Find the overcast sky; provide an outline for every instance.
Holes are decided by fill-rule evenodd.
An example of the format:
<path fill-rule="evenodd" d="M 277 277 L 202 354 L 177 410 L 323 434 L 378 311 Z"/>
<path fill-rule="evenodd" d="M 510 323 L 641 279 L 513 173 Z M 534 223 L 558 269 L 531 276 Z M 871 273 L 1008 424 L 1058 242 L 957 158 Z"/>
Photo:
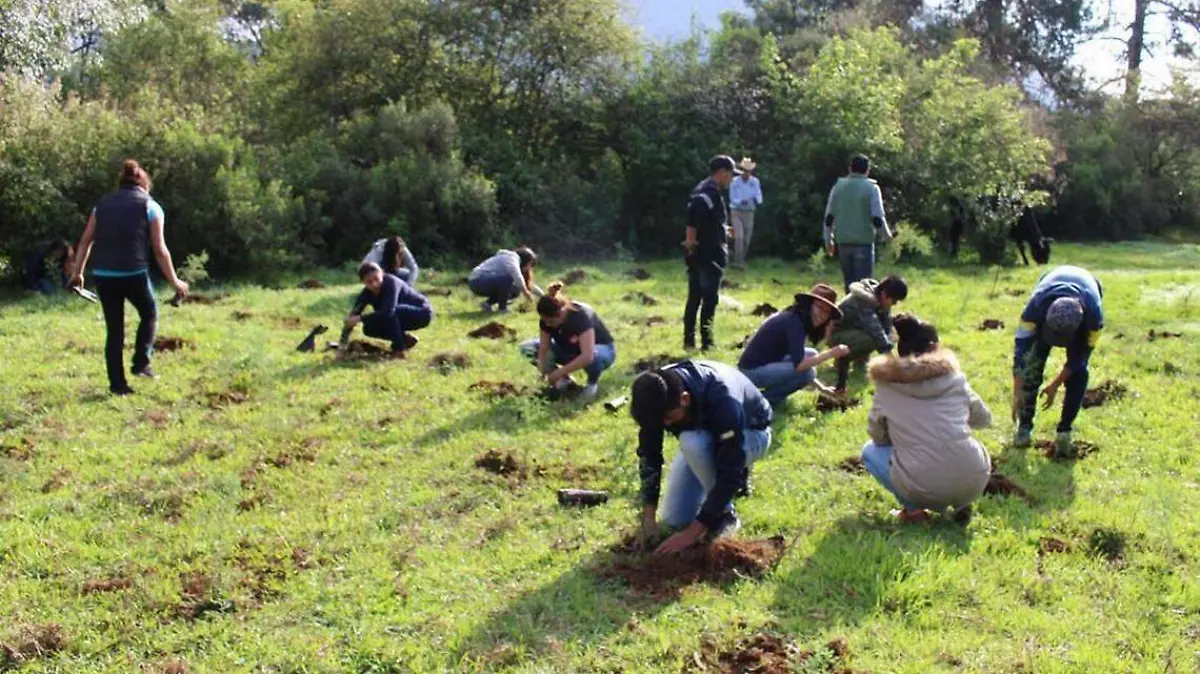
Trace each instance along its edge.
<path fill-rule="evenodd" d="M 631 22 L 643 30 L 648 37 L 659 40 L 684 37 L 688 34 L 693 19 L 708 27 L 718 27 L 720 13 L 727 10 L 746 11 L 742 0 L 625 0 Z M 1112 38 L 1127 39 L 1127 27 L 1132 21 L 1134 0 L 1106 0 L 1093 0 L 1096 14 L 1102 18 L 1111 10 L 1113 14 L 1110 31 L 1099 39 L 1079 46 L 1076 61 L 1095 84 L 1111 82 L 1105 90 L 1115 93 L 1121 91 L 1122 85 L 1119 79 L 1124 70 L 1121 54 L 1124 45 Z M 1147 88 L 1160 88 L 1170 82 L 1170 67 L 1179 63 L 1169 55 L 1169 50 L 1159 47 L 1143 66 L 1143 82 Z M 1150 40 L 1161 42 L 1167 35 L 1170 26 L 1160 17 L 1152 17 L 1149 23 Z"/>

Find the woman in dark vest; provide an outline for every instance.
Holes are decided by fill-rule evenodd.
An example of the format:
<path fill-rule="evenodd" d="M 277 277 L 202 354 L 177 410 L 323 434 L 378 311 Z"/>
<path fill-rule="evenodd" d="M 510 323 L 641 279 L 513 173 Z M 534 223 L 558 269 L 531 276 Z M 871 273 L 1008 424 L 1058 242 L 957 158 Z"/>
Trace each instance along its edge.
<path fill-rule="evenodd" d="M 157 308 L 149 277 L 150 253 L 151 249 L 161 271 L 180 295 L 187 297 L 189 286 L 177 277 L 164 237 L 164 211 L 150 196 L 151 179 L 137 162 L 131 159 L 124 162 L 119 177 L 119 189 L 101 200 L 93 210 L 77 249 L 77 259 L 70 284 L 80 287 L 89 258 L 94 253 L 94 277 L 105 320 L 107 333 L 105 355 L 110 391 L 118 396 L 133 393 L 124 372 L 123 361 L 125 300 L 129 301 L 138 312 L 140 320 L 136 336 L 132 373 L 136 376 L 156 377 L 150 366 L 150 356 L 156 328 Z"/>

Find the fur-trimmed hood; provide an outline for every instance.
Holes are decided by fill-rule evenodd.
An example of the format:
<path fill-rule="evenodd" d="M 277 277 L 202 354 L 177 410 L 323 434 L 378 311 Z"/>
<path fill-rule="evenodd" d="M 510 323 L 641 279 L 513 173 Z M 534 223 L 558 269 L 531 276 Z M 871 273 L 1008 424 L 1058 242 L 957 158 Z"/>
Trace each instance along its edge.
<path fill-rule="evenodd" d="M 932 352 L 918 356 L 899 357 L 891 353 L 875 357 L 869 364 L 868 371 L 870 378 L 878 385 L 886 385 L 897 389 L 910 396 L 918 398 L 931 398 L 943 395 L 950 389 L 963 385 L 965 379 L 961 372 L 957 359 L 951 350 L 940 348 Z"/>

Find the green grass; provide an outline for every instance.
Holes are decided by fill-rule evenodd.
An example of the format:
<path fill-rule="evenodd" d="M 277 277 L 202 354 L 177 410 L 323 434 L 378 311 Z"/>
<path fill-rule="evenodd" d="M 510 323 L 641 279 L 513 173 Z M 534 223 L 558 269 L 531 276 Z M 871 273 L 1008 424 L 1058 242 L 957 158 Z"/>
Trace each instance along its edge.
<path fill-rule="evenodd" d="M 0 642 L 16 646 L 31 627 L 58 624 L 67 646 L 24 663 L 27 672 L 160 672 L 185 662 L 189 672 L 405 672 L 410 671 L 685 672 L 706 638 L 723 646 L 758 629 L 774 629 L 810 649 L 841 635 L 851 644 L 850 668 L 873 672 L 1200 672 L 1200 463 L 1195 458 L 1200 416 L 1200 251 L 1194 246 L 1100 245 L 1057 245 L 1055 262 L 1089 265 L 1105 284 L 1108 328 L 1093 361 L 1093 383 L 1117 379 L 1132 390 L 1125 400 L 1082 412 L 1076 436 L 1099 444 L 1101 452 L 1070 466 L 1007 448 L 1011 335 L 1024 299 L 1003 292 L 1033 286 L 1037 268 L 903 267 L 913 290 L 904 308 L 935 322 L 998 421 L 980 434 L 1002 471 L 1036 495 L 1036 504 L 985 496 L 970 526 L 900 527 L 885 516 L 894 503 L 871 479 L 834 468 L 864 442 L 866 406 L 842 415 L 818 415 L 810 393 L 795 397 L 778 419 L 773 453 L 756 467 L 756 495 L 740 504 L 746 537 L 782 533 L 795 543 L 769 576 L 724 587 L 693 585 L 679 599 L 655 601 L 592 572 L 636 516 L 635 428 L 627 413 L 521 399 L 494 402 L 465 389 L 481 378 L 536 385 L 534 373 L 510 343 L 468 340 L 463 333 L 485 321 L 454 270 L 424 283 L 453 289 L 409 361 L 334 364 L 328 356 L 293 351 L 311 323 L 336 324 L 350 302 L 352 278 L 327 274 L 328 290 L 224 288 L 231 295 L 213 306 L 160 307 L 160 335 L 192 339 L 196 348 L 155 356 L 161 378 L 125 400 L 107 397 L 102 364 L 103 328 L 97 307 L 67 298 L 22 300 L 0 306 L 3 379 L 0 390 Z M 651 264 L 652 280 L 631 282 L 620 262 L 586 267 L 590 278 L 570 291 L 599 309 L 618 341 L 618 363 L 601 384 L 602 398 L 627 392 L 632 362 L 651 353 L 679 353 L 678 317 L 685 293 L 681 263 Z M 832 265 L 817 275 L 799 265 L 759 260 L 731 292 L 747 309 L 718 312 L 719 360 L 736 360 L 736 343 L 758 323 L 748 310 L 763 300 L 781 306 L 817 279 L 841 284 Z M 605 506 L 584 511 L 561 509 L 553 498 L 568 465 L 584 473 L 583 486 L 610 489 L 615 497 Z M 474 457 L 494 447 L 549 470 L 516 486 L 473 467 Z M 473 366 L 444 375 L 427 364 L 435 352 L 467 352 Z M 531 337 L 537 327 L 533 314 L 513 313 L 499 319 Z M 1114 537 L 1124 542 L 1123 559 L 1112 563 L 1092 551 Z M 85 594 L 88 580 L 127 578 L 129 588 Z M 1067 553 L 1038 555 L 1041 536 L 1069 543 Z M 1040 413 L 1036 434 L 1049 439 L 1058 414 Z M 621 298 L 636 289 L 662 301 L 651 308 Z M 1183 338 L 1146 342 L 1150 328 L 1183 331 Z M 977 331 L 985 317 L 1006 320 L 1005 331 Z M 221 392 L 245 392 L 246 402 L 220 405 Z M 664 315 L 665 325 L 638 327 L 634 318 Z"/>

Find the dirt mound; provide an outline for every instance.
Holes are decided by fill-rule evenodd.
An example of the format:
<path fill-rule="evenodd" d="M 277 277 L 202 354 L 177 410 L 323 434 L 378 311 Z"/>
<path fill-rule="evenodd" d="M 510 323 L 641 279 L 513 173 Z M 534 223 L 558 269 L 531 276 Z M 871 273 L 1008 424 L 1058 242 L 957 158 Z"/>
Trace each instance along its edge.
<path fill-rule="evenodd" d="M 1082 459 L 1094 453 L 1098 452 L 1100 448 L 1095 443 L 1077 440 L 1073 441 L 1071 450 L 1065 454 L 1060 456 L 1056 454 L 1055 442 L 1047 440 L 1040 440 L 1035 443 L 1035 447 L 1047 458 L 1053 461 L 1060 462 L 1068 462 Z"/>
<path fill-rule="evenodd" d="M 27 438 L 21 437 L 4 441 L 0 446 L 0 456 L 16 461 L 28 461 L 36 455 L 36 451 L 34 443 Z"/>
<path fill-rule="evenodd" d="M 663 353 L 640 359 L 633 364 L 633 373 L 639 373 L 660 368 L 666 365 L 684 360 L 685 358 L 679 358 Z"/>
<path fill-rule="evenodd" d="M 132 580 L 118 576 L 109 578 L 88 580 L 82 587 L 81 592 L 85 595 L 123 590 L 132 587 Z"/>
<path fill-rule="evenodd" d="M 1031 500 L 1031 498 L 1026 490 L 1015 483 L 1007 477 L 993 470 L 985 487 L 984 492 L 986 494 L 1002 496 L 1016 496 L 1027 500 Z"/>
<path fill-rule="evenodd" d="M 222 409 L 230 406 L 243 404 L 249 400 L 249 391 L 239 388 L 232 388 L 223 391 L 215 392 L 209 392 L 205 394 L 209 407 L 213 409 Z"/>
<path fill-rule="evenodd" d="M 251 312 L 237 310 L 237 311 L 232 312 L 231 316 L 234 320 L 239 321 L 245 321 L 251 319 L 256 315 Z"/>
<path fill-rule="evenodd" d="M 844 472 L 855 474 L 865 474 L 867 471 L 861 457 L 857 456 L 850 456 L 838 463 L 837 468 Z"/>
<path fill-rule="evenodd" d="M 452 291 L 448 288 L 431 288 L 419 292 L 427 296 L 446 297 L 452 296 Z"/>
<path fill-rule="evenodd" d="M 48 494 L 58 490 L 65 486 L 72 475 L 71 471 L 64 469 L 58 469 L 45 484 L 41 487 L 41 493 Z"/>
<path fill-rule="evenodd" d="M 527 387 L 519 387 L 507 381 L 496 381 L 482 380 L 468 386 L 468 391 L 485 393 L 494 398 L 520 397 L 528 392 Z"/>
<path fill-rule="evenodd" d="M 572 285 L 577 284 L 587 279 L 588 277 L 587 273 L 581 269 L 573 269 L 562 277 L 562 280 L 565 285 Z"/>
<path fill-rule="evenodd" d="M 741 284 L 728 278 L 724 278 L 721 282 L 721 289 L 729 289 L 733 290 L 741 288 Z"/>
<path fill-rule="evenodd" d="M 647 270 L 643 268 L 634 268 L 628 271 L 628 275 L 637 280 L 647 280 L 652 278 L 652 274 Z"/>
<path fill-rule="evenodd" d="M 834 412 L 843 412 L 859 406 L 862 401 L 858 398 L 835 398 L 821 395 L 817 397 L 815 405 L 816 410 L 823 413 Z"/>
<path fill-rule="evenodd" d="M 208 296 L 200 294 L 190 294 L 185 297 L 176 293 L 168 303 L 174 307 L 178 307 L 184 304 L 212 305 L 226 298 L 228 295 L 222 294 Z"/>
<path fill-rule="evenodd" d="M 195 347 L 194 343 L 189 340 L 178 337 L 158 337 L 154 339 L 153 350 L 157 352 L 174 352 L 186 347 L 193 350 Z"/>
<path fill-rule="evenodd" d="M 537 398 L 551 402 L 553 402 L 572 399 L 585 388 L 572 380 L 568 380 L 568 384 L 562 390 L 554 386 L 546 386 L 539 390 L 534 394 Z"/>
<path fill-rule="evenodd" d="M 1152 342 L 1159 339 L 1180 338 L 1184 335 L 1180 332 L 1156 331 L 1152 329 L 1147 333 L 1146 340 Z"/>
<path fill-rule="evenodd" d="M 197 620 L 209 613 L 228 613 L 236 610 L 233 602 L 223 597 L 208 577 L 202 571 L 181 575 L 181 601 L 177 608 L 177 615 L 189 620 Z"/>
<path fill-rule="evenodd" d="M 495 321 L 491 321 L 467 333 L 467 337 L 474 338 L 501 339 L 512 340 L 516 338 L 516 331 L 513 329 Z"/>
<path fill-rule="evenodd" d="M 29 661 L 54 654 L 67 648 L 68 641 L 59 624 L 49 624 L 23 627 L 10 642 L 0 644 L 0 663 L 6 671 L 10 667 L 14 669 Z"/>
<path fill-rule="evenodd" d="M 710 544 L 694 546 L 676 555 L 659 557 L 652 554 L 639 555 L 632 552 L 634 540 L 632 535 L 615 548 L 616 558 L 600 572 L 607 577 L 618 577 L 624 580 L 636 591 L 658 596 L 676 595 L 683 586 L 700 582 L 725 583 L 741 578 L 762 576 L 776 565 L 787 547 L 782 536 L 753 540 L 722 538 Z"/>
<path fill-rule="evenodd" d="M 498 475 L 508 477 L 523 478 L 526 474 L 525 466 L 509 453 L 502 453 L 498 450 L 492 449 L 477 457 L 474 463 L 476 467 Z"/>
<path fill-rule="evenodd" d="M 1029 294 L 1027 290 L 1012 288 L 1006 288 L 1003 293 L 1011 297 L 1023 297 Z"/>
<path fill-rule="evenodd" d="M 651 327 L 656 325 L 665 324 L 666 320 L 663 316 L 650 316 L 639 319 L 635 319 L 634 324 L 637 325 L 642 325 L 647 327 Z"/>
<path fill-rule="evenodd" d="M 755 316 L 765 317 L 773 315 L 778 312 L 778 309 L 769 303 L 762 303 L 755 307 L 751 313 Z"/>
<path fill-rule="evenodd" d="M 361 340 L 352 340 L 347 346 L 341 357 L 349 357 L 361 359 L 403 359 L 405 355 L 404 351 L 395 352 L 388 348 L 383 347 L 373 343 Z"/>
<path fill-rule="evenodd" d="M 798 671 L 813 672 L 830 672 L 834 674 L 851 674 L 851 670 L 842 667 L 841 662 L 850 655 L 847 641 L 840 636 L 823 646 L 826 652 L 816 668 L 809 661 L 818 655 L 815 651 L 803 650 L 792 640 L 770 633 L 759 632 L 747 637 L 740 638 L 727 649 L 719 652 L 713 640 L 705 639 L 700 651 L 693 654 L 693 661 L 701 672 L 728 674 L 791 674 Z"/>
<path fill-rule="evenodd" d="M 1051 537 L 1041 537 L 1039 540 L 1039 554 L 1050 553 L 1062 553 L 1067 552 L 1070 548 L 1069 544 L 1059 539 Z"/>
<path fill-rule="evenodd" d="M 1003 320 L 989 318 L 984 320 L 978 327 L 978 331 L 1001 330 L 1005 328 L 1005 324 Z"/>
<path fill-rule="evenodd" d="M 630 301 L 639 302 L 644 306 L 654 306 L 660 303 L 658 300 L 652 296 L 640 291 L 635 291 L 624 296 L 623 300 Z"/>
<path fill-rule="evenodd" d="M 460 352 L 447 352 L 437 354 L 430 360 L 430 366 L 445 371 L 469 368 L 472 362 L 469 356 Z"/>
<path fill-rule="evenodd" d="M 326 287 L 324 283 L 317 279 L 308 279 L 296 286 L 301 289 L 322 289 Z"/>
<path fill-rule="evenodd" d="M 1083 408 L 1089 408 L 1101 406 L 1105 404 L 1111 400 L 1116 401 L 1121 400 L 1128 392 L 1127 387 L 1120 383 L 1112 380 L 1107 380 L 1098 387 L 1089 389 L 1085 392 L 1082 404 Z"/>

